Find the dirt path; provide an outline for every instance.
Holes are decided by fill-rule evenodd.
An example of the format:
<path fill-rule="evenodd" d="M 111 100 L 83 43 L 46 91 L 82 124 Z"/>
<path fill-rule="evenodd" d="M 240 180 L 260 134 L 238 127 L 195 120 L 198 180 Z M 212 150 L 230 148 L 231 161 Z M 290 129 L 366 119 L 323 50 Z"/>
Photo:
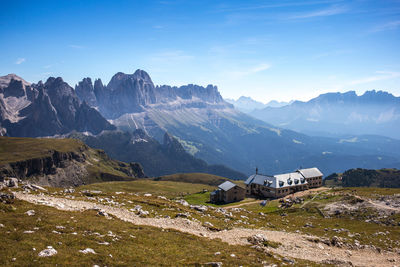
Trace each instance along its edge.
<path fill-rule="evenodd" d="M 217 232 L 213 232 L 204 227 L 200 224 L 183 218 L 170 219 L 164 218 L 142 218 L 123 208 L 112 207 L 90 202 L 73 200 L 48 196 L 25 194 L 19 192 L 14 195 L 19 199 L 27 201 L 31 203 L 50 206 L 61 210 L 76 211 L 82 211 L 90 209 L 101 209 L 110 214 L 124 221 L 130 222 L 139 225 L 144 225 L 162 228 L 168 228 L 177 230 L 195 235 L 213 239 L 218 238 L 227 243 L 235 245 L 248 245 L 247 237 L 257 234 L 262 234 L 269 240 L 282 243 L 282 245 L 276 249 L 269 249 L 274 253 L 287 257 L 303 259 L 317 262 L 321 262 L 325 260 L 338 260 L 351 263 L 356 266 L 394 266 L 388 260 L 393 260 L 400 261 L 400 256 L 394 253 L 388 252 L 377 253 L 376 251 L 368 249 L 350 251 L 342 248 L 331 247 L 324 244 L 311 242 L 307 240 L 309 236 L 281 231 L 262 230 L 238 228 Z"/>
<path fill-rule="evenodd" d="M 260 203 L 263 200 L 253 200 L 255 201 L 250 201 L 235 205 L 223 207 L 226 209 L 236 208 L 247 205 Z"/>

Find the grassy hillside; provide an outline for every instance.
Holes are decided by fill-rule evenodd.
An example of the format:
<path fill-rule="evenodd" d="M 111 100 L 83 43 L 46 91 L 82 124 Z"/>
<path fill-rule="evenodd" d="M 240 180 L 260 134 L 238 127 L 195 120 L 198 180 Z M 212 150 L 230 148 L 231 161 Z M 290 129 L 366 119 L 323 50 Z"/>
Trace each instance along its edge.
<path fill-rule="evenodd" d="M 71 139 L 63 139 L 41 138 L 24 138 L 4 137 L 0 137 L 0 165 L 6 164 L 12 162 L 21 161 L 34 158 L 40 158 L 45 157 L 51 155 L 51 151 L 68 152 L 75 151 L 79 151 L 85 148 L 85 145 L 81 142 L 77 140 Z"/>
<path fill-rule="evenodd" d="M 215 175 L 202 173 L 177 173 L 179 174 L 175 174 L 163 176 L 155 178 L 153 179 L 156 181 L 168 181 L 183 182 L 187 183 L 204 184 L 213 186 L 217 186 L 222 183 L 228 180 L 227 178 Z M 238 182 L 240 181 L 236 181 L 234 182 Z"/>
<path fill-rule="evenodd" d="M 110 159 L 102 150 L 91 149 L 82 142 L 74 139 L 32 138 L 24 138 L 0 137 L 0 178 L 9 176 L 24 179 L 31 179 L 38 183 L 47 184 L 55 186 L 67 186 L 92 183 L 104 181 L 127 180 L 132 180 L 136 177 L 144 177 L 143 170 L 139 164 L 131 163 L 126 163 Z"/>
<path fill-rule="evenodd" d="M 324 182 L 326 186 L 333 186 L 356 187 L 372 187 L 395 188 L 400 188 L 400 170 L 394 169 L 388 169 L 372 170 L 357 168 L 359 169 L 351 169 L 339 174 L 335 173 L 327 177 Z"/>

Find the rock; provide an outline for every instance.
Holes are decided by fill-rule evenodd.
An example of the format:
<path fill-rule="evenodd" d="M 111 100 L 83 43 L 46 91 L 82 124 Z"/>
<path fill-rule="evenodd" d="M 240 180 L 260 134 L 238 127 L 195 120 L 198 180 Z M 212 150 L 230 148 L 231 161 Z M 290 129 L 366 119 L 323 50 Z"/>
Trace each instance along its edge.
<path fill-rule="evenodd" d="M 34 216 L 35 215 L 35 211 L 33 210 L 27 210 L 29 211 L 25 212 L 28 216 Z"/>
<path fill-rule="evenodd" d="M 67 193 L 74 193 L 75 191 L 75 189 L 71 188 L 67 188 L 69 189 L 64 189 L 64 191 L 62 192 Z"/>
<path fill-rule="evenodd" d="M 108 217 L 109 216 L 108 213 L 107 213 L 103 210 L 99 210 L 98 213 L 98 215 Z"/>
<path fill-rule="evenodd" d="M 141 217 L 145 217 L 150 214 L 148 213 L 150 212 L 143 210 L 139 210 L 138 215 Z"/>
<path fill-rule="evenodd" d="M 30 234 L 35 232 L 31 230 L 28 230 L 23 232 L 25 234 Z"/>
<path fill-rule="evenodd" d="M 282 260 L 290 264 L 294 264 L 295 262 L 295 261 L 286 257 L 282 258 Z"/>
<path fill-rule="evenodd" d="M 16 178 L 9 178 L 6 180 L 4 180 L 4 183 L 7 187 L 18 188 L 18 179 Z"/>
<path fill-rule="evenodd" d="M 210 266 L 215 267 L 220 267 L 224 264 L 221 262 L 209 262 L 207 263 L 204 264 Z"/>
<path fill-rule="evenodd" d="M 151 197 L 153 195 L 149 193 L 145 193 L 144 196 L 147 197 Z"/>
<path fill-rule="evenodd" d="M 48 190 L 40 186 L 33 184 L 31 184 L 31 187 L 34 189 L 43 191 L 47 191 Z"/>
<path fill-rule="evenodd" d="M 0 222 L 0 228 L 4 228 L 5 227 L 3 223 L 2 225 Z"/>
<path fill-rule="evenodd" d="M 208 210 L 207 206 L 203 205 L 190 205 L 190 208 L 194 209 L 201 212 L 204 212 Z"/>
<path fill-rule="evenodd" d="M 234 254 L 230 254 L 230 257 L 236 257 L 236 255 Z"/>
<path fill-rule="evenodd" d="M 222 253 L 220 252 L 215 252 L 214 255 L 220 255 Z"/>
<path fill-rule="evenodd" d="M 12 204 L 14 202 L 15 196 L 11 193 L 6 193 L 0 192 L 0 202 L 7 204 Z"/>
<path fill-rule="evenodd" d="M 264 246 L 264 243 L 267 242 L 267 238 L 263 235 L 261 234 L 258 234 L 251 236 L 247 238 L 248 242 L 254 245 L 257 245 Z"/>
<path fill-rule="evenodd" d="M 339 247 L 342 247 L 343 245 L 343 244 L 337 236 L 333 236 L 331 240 L 331 245 Z"/>
<path fill-rule="evenodd" d="M 55 250 L 52 246 L 48 246 L 47 249 L 45 249 L 40 252 L 39 252 L 38 256 L 41 257 L 49 257 L 54 255 L 57 254 L 57 250 Z"/>
<path fill-rule="evenodd" d="M 209 222 L 205 222 L 203 225 L 208 228 L 212 228 L 215 226 L 213 224 Z"/>
<path fill-rule="evenodd" d="M 177 216 L 176 217 L 188 218 L 190 215 L 189 213 L 179 213 L 175 215 Z"/>
<path fill-rule="evenodd" d="M 313 228 L 314 226 L 313 227 L 312 223 L 307 223 L 303 226 L 305 227 L 309 227 Z"/>
<path fill-rule="evenodd" d="M 182 199 L 178 199 L 180 200 L 176 200 L 176 202 L 182 204 L 184 206 L 189 206 L 189 204 L 186 200 Z"/>
<path fill-rule="evenodd" d="M 83 250 L 79 250 L 80 253 L 87 254 L 91 253 L 92 254 L 96 254 L 96 252 L 91 248 L 87 248 Z"/>

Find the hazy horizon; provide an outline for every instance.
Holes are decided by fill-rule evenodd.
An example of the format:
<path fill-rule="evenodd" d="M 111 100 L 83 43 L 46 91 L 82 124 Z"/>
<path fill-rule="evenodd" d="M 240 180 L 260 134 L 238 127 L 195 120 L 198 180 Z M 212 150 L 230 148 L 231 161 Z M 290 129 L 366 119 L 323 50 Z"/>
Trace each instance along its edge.
<path fill-rule="evenodd" d="M 175 0 L 171 1 L 116 1 L 85 2 L 73 1 L 11 1 L 3 3 L 0 15 L 2 22 L 0 32 L 4 38 L 0 44 L 0 74 L 15 73 L 30 82 L 37 82 L 51 76 L 60 76 L 73 87 L 84 77 L 99 78 L 106 84 L 116 72 L 132 73 L 138 68 L 146 70 L 151 76 L 155 84 L 181 85 L 190 83 L 202 85 L 213 84 L 218 87 L 223 97 L 236 99 L 244 94 L 260 102 L 300 100 L 305 101 L 327 92 L 344 92 L 353 90 L 360 94 L 372 89 L 386 91 L 400 96 L 400 3 L 396 1 L 291 1 L 216 1 L 188 2 Z"/>

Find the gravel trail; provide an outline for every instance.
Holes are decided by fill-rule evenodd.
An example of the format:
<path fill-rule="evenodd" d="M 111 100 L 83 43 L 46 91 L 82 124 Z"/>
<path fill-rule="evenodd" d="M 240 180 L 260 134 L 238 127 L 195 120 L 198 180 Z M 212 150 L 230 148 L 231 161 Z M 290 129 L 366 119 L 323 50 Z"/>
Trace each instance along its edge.
<path fill-rule="evenodd" d="M 328 246 L 324 244 L 311 242 L 306 239 L 311 236 L 281 231 L 277 231 L 237 228 L 216 232 L 211 231 L 205 227 L 198 223 L 182 218 L 168 219 L 170 218 L 142 218 L 124 208 L 112 207 L 91 202 L 59 198 L 49 196 L 25 194 L 18 192 L 14 195 L 19 199 L 35 204 L 50 206 L 60 210 L 75 211 L 83 211 L 93 209 L 100 209 L 124 221 L 139 225 L 145 225 L 160 228 L 164 228 L 173 229 L 199 236 L 213 239 L 217 238 L 229 244 L 236 245 L 249 245 L 247 238 L 256 234 L 262 234 L 269 240 L 283 244 L 276 249 L 269 248 L 270 251 L 285 257 L 295 258 L 308 260 L 320 263 L 327 260 L 333 261 L 333 260 L 350 263 L 356 266 L 393 266 L 400 261 L 400 255 L 392 252 L 385 252 L 379 253 L 375 250 L 370 249 L 350 250 L 343 248 Z"/>

